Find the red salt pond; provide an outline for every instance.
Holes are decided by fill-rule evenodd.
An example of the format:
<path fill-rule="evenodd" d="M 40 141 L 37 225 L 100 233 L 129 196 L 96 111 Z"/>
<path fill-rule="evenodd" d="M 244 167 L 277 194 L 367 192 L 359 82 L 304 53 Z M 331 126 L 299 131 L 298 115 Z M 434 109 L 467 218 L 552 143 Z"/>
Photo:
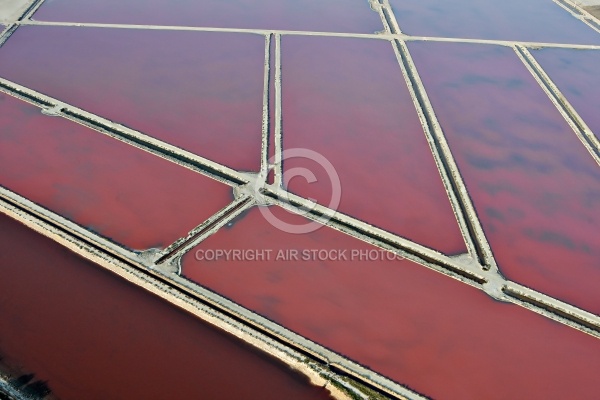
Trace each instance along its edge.
<path fill-rule="evenodd" d="M 600 76 L 597 69 L 600 64 L 600 50 L 548 49 L 531 51 L 534 56 L 551 78 L 596 136 L 600 138 L 600 96 Z"/>
<path fill-rule="evenodd" d="M 329 399 L 327 391 L 310 385 L 302 376 L 222 332 L 181 311 L 89 262 L 5 216 L 0 214 L 0 354 L 6 362 L 36 375 L 36 379 L 45 380 L 55 395 L 62 400 L 77 399 L 250 399 L 271 400 L 292 399 Z"/>
<path fill-rule="evenodd" d="M 467 44 L 411 43 L 409 46 L 474 204 L 501 271 L 510 279 L 600 315 L 600 292 L 597 285 L 600 280 L 600 234 L 600 168 L 514 53 L 510 48 Z"/>
<path fill-rule="evenodd" d="M 236 169 L 258 171 L 260 163 L 264 59 L 264 37 L 251 34 L 61 27 L 20 27 L 0 49 L 0 76 L 93 113 L 122 124 L 179 147 Z"/>
<path fill-rule="evenodd" d="M 478 290 L 407 260 L 387 260 L 391 253 L 383 255 L 370 245 L 327 227 L 302 235 L 284 233 L 268 223 L 255 207 L 227 228 L 223 228 L 183 257 L 183 274 L 188 278 L 300 334 L 433 398 L 450 399 L 504 399 L 508 398 L 539 399 L 595 398 L 600 388 L 597 373 L 600 367 L 600 340 L 514 305 L 497 302 Z M 215 260 L 214 250 L 243 250 L 245 261 L 225 257 Z M 269 208 L 276 216 L 289 223 L 306 223 L 303 217 L 293 216 L 279 208 Z M 298 252 L 294 261 L 293 250 Z"/>
<path fill-rule="evenodd" d="M 466 253 L 466 248 L 441 179 L 391 45 L 388 41 L 340 38 L 310 37 L 284 37 L 282 41 L 283 149 L 305 148 L 320 153 L 331 163 L 341 182 L 341 201 L 339 211 L 424 245 L 448 254 Z M 333 195 L 333 186 L 326 170 L 312 159 L 308 155 L 288 158 L 284 161 L 285 174 L 292 175 L 300 168 L 309 170 L 316 176 L 316 183 L 300 177 L 292 178 L 288 186 L 289 190 L 304 197 L 316 199 L 321 204 L 328 205 Z"/>
<path fill-rule="evenodd" d="M 4 94 L 0 94 L 0 185 L 113 241 L 132 249 L 165 248 L 231 202 L 231 190 L 228 186 L 63 118 L 43 115 L 39 108 Z"/>
<path fill-rule="evenodd" d="M 476 1 L 466 0 L 390 0 L 393 9 L 401 30 L 410 35 L 519 41 L 548 42 L 582 44 L 600 44 L 600 35 L 553 1 L 545 0 L 501 0 L 480 0 Z"/>
<path fill-rule="evenodd" d="M 130 0 L 126 2 L 118 0 L 54 0 L 45 2 L 35 14 L 34 20 L 108 23 L 117 24 L 147 24 L 196 26 L 230 28 L 296 30 L 372 33 L 383 29 L 379 15 L 371 10 L 368 0 L 329 0 L 325 2 L 318 0 L 237 0 L 233 1 L 211 0 L 196 1 L 192 0 L 180 0 L 176 2 L 165 0 Z"/>

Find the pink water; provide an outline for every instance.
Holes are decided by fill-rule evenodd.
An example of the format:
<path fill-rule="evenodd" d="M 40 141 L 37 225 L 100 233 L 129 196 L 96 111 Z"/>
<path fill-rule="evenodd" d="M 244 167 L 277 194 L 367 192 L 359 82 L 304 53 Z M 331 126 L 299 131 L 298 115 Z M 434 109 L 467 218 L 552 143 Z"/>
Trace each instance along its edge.
<path fill-rule="evenodd" d="M 282 44 L 283 141 L 284 149 L 303 148 L 318 152 L 330 162 L 333 174 L 338 174 L 341 185 L 341 202 L 336 210 L 366 222 L 447 254 L 465 253 L 466 248 L 441 179 L 391 45 L 386 41 L 341 38 L 283 37 Z M 325 167 L 308 155 L 294 157 L 284 160 L 285 174 L 293 174 L 295 169 L 302 168 L 313 173 L 317 181 L 312 183 L 301 177 L 292 178 L 288 186 L 289 190 L 304 197 L 315 199 L 323 205 L 329 205 L 334 193 L 332 182 Z"/>
<path fill-rule="evenodd" d="M 183 0 L 172 2 L 165 0 L 131 0 L 126 2 L 117 0 L 88 0 L 84 1 L 62 0 L 46 1 L 33 17 L 38 20 L 130 24 L 144 24 L 198 26 L 227 28 L 300 30 L 371 33 L 382 30 L 381 20 L 376 12 L 372 11 L 367 0 L 329 0 L 325 2 L 317 0 L 304 0 L 300 2 L 295 0 L 205 0 L 201 1 Z"/>
<path fill-rule="evenodd" d="M 413 43 L 409 45 L 474 204 L 501 271 L 511 279 L 600 315 L 600 292 L 597 284 L 600 279 L 600 168 L 539 86 L 511 49 L 484 45 Z"/>
<path fill-rule="evenodd" d="M 183 259 L 183 274 L 190 279 L 302 335 L 433 398 L 454 399 L 503 399 L 516 397 L 534 399 L 594 398 L 600 387 L 596 377 L 600 364 L 600 343 L 597 339 L 538 315 L 516 305 L 497 302 L 481 291 L 407 260 L 388 261 L 388 255 L 368 254 L 377 248 L 329 228 L 322 228 L 310 234 L 297 235 L 285 233 L 268 223 L 255 207 L 230 227 L 224 228 L 192 250 Z M 242 250 L 245 258 L 240 260 L 223 256 L 217 261 L 210 251 Z M 290 215 L 281 209 L 272 209 L 277 217 L 289 223 L 300 224 L 306 222 L 302 217 Z M 297 250 L 297 260 L 291 256 Z"/>
<path fill-rule="evenodd" d="M 329 399 L 328 393 L 323 389 L 312 386 L 300 375 L 230 336 L 115 276 L 8 218 L 0 214 L 0 318 L 0 353 L 4 361 L 36 374 L 36 379 L 44 380 L 60 400 L 80 399 L 101 400 L 110 399 L 241 399 L 272 400 Z"/>
<path fill-rule="evenodd" d="M 231 190 L 228 186 L 63 118 L 42 115 L 40 108 L 0 93 L 0 124 L 2 131 L 0 138 L 0 185 L 88 229 L 124 246 L 134 249 L 165 248 L 191 230 L 231 201 Z"/>
<path fill-rule="evenodd" d="M 480 0 L 476 1 L 466 0 L 390 0 L 393 9 L 401 30 L 409 35 L 520 41 L 568 43 L 579 44 L 600 44 L 600 36 L 591 28 L 565 10 L 555 2 L 546 0 L 501 0 Z"/>
<path fill-rule="evenodd" d="M 28 26 L 19 28 L 0 50 L 0 76 L 56 98 L 60 100 L 212 160 L 237 169 L 258 171 L 260 164 L 264 50 L 264 37 L 251 34 L 61 27 Z"/>

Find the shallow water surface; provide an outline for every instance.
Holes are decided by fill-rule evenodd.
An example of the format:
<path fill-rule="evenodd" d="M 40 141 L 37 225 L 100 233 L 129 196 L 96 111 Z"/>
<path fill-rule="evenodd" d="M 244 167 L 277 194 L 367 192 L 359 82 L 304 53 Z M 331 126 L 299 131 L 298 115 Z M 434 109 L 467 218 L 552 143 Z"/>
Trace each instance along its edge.
<path fill-rule="evenodd" d="M 439 119 L 502 273 L 510 279 L 600 315 L 600 292 L 597 285 L 600 280 L 600 234 L 600 168 L 552 103 L 510 48 L 467 44 L 411 43 L 410 48 Z"/>
<path fill-rule="evenodd" d="M 205 240 L 182 259 L 183 274 L 188 278 L 302 335 L 433 398 L 456 399 L 507 399 L 517 393 L 520 398 L 562 399 L 569 396 L 588 398 L 595 396 L 600 387 L 595 376 L 600 364 L 600 342 L 595 338 L 550 320 L 518 306 L 494 301 L 481 291 L 407 260 L 395 260 L 391 253 L 381 253 L 373 246 L 327 227 L 302 235 L 284 233 L 267 222 L 255 207 L 233 224 Z M 288 223 L 302 224 L 305 218 L 271 207 L 275 216 Z M 242 258 L 221 256 L 218 260 L 211 251 L 235 249 L 244 251 Z"/>
<path fill-rule="evenodd" d="M 330 398 L 326 390 L 312 386 L 301 375 L 224 333 L 80 257 L 0 213 L 0 354 L 4 360 L 36 374 L 36 379 L 45 380 L 55 395 L 62 400 L 81 399 L 188 399 L 325 400 Z"/>
<path fill-rule="evenodd" d="M 46 0 L 33 17 L 38 20 L 105 23 L 120 24 L 146 24 L 213 27 L 247 29 L 264 29 L 371 33 L 382 30 L 382 24 L 378 14 L 371 10 L 368 0 L 302 0 L 205 0 L 201 1 L 187 0 L 170 1 L 166 0 L 131 0 L 127 1 L 113 0 Z"/>
<path fill-rule="evenodd" d="M 580 116 L 596 136 L 600 138 L 600 93 L 600 74 L 598 74 L 600 63 L 600 50 L 548 49 L 531 51 L 533 55 L 541 65 L 566 98 L 576 110 Z"/>
<path fill-rule="evenodd" d="M 282 42 L 283 150 L 299 148 L 315 151 L 324 156 L 331 165 L 331 176 L 339 176 L 341 187 L 341 201 L 337 210 L 366 222 L 447 254 L 466 253 L 466 247 L 432 154 L 391 45 L 386 41 L 341 38 L 285 37 Z M 323 205 L 329 205 L 335 189 L 328 171 L 308 154 L 284 159 L 284 177 L 290 180 L 288 186 L 289 190 L 304 197 L 315 199 Z M 315 174 L 316 182 L 299 176 L 291 178 L 300 168 Z"/>
<path fill-rule="evenodd" d="M 517 41 L 546 42 L 584 44 L 600 44 L 600 35 L 568 12 L 552 0 L 476 0 L 390 0 L 393 9 L 401 30 L 407 34 L 418 36 L 429 36 Z"/>
<path fill-rule="evenodd" d="M 0 93 L 0 185 L 84 227 L 126 247 L 137 250 L 153 248 L 165 248 L 187 233 L 231 201 L 231 188 L 221 183 L 66 119 L 42 114 L 40 108 Z"/>
<path fill-rule="evenodd" d="M 212 160 L 239 170 L 258 171 L 260 162 L 264 60 L 264 37 L 251 34 L 114 29 L 70 27 L 28 26 L 19 28 L 0 50 L 0 76 L 60 100 Z"/>

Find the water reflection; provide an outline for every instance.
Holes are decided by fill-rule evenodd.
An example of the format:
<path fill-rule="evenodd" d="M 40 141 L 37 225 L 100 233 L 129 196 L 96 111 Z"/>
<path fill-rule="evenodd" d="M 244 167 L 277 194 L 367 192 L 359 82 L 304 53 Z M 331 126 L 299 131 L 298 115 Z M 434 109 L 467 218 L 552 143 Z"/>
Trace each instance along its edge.
<path fill-rule="evenodd" d="M 550 49 L 534 50 L 532 53 L 567 99 L 575 108 L 578 113 L 596 136 L 600 138 L 600 114 L 598 110 L 600 106 L 600 76 L 597 69 L 600 64 L 600 51 L 596 50 Z"/>
<path fill-rule="evenodd" d="M 465 245 L 430 149 L 392 48 L 388 42 L 371 40 L 339 38 L 285 37 L 282 42 L 284 148 L 309 148 L 325 156 L 334 167 L 341 180 L 341 200 L 339 211 L 400 235 L 416 242 L 448 254 L 466 253 Z M 324 169 L 306 159 L 294 158 L 284 162 L 285 171 L 292 171 L 296 168 L 307 168 L 316 175 L 317 181 L 310 184 L 302 178 L 291 179 L 289 190 L 308 198 L 313 198 L 325 205 L 329 204 L 332 194 L 332 184 Z"/>
<path fill-rule="evenodd" d="M 597 287 L 600 276 L 600 234 L 600 168 L 539 86 L 510 48 L 479 45 L 410 43 L 410 48 L 476 209 L 501 270 L 507 277 L 600 315 L 600 292 Z M 521 84 L 512 85 L 517 79 Z"/>

